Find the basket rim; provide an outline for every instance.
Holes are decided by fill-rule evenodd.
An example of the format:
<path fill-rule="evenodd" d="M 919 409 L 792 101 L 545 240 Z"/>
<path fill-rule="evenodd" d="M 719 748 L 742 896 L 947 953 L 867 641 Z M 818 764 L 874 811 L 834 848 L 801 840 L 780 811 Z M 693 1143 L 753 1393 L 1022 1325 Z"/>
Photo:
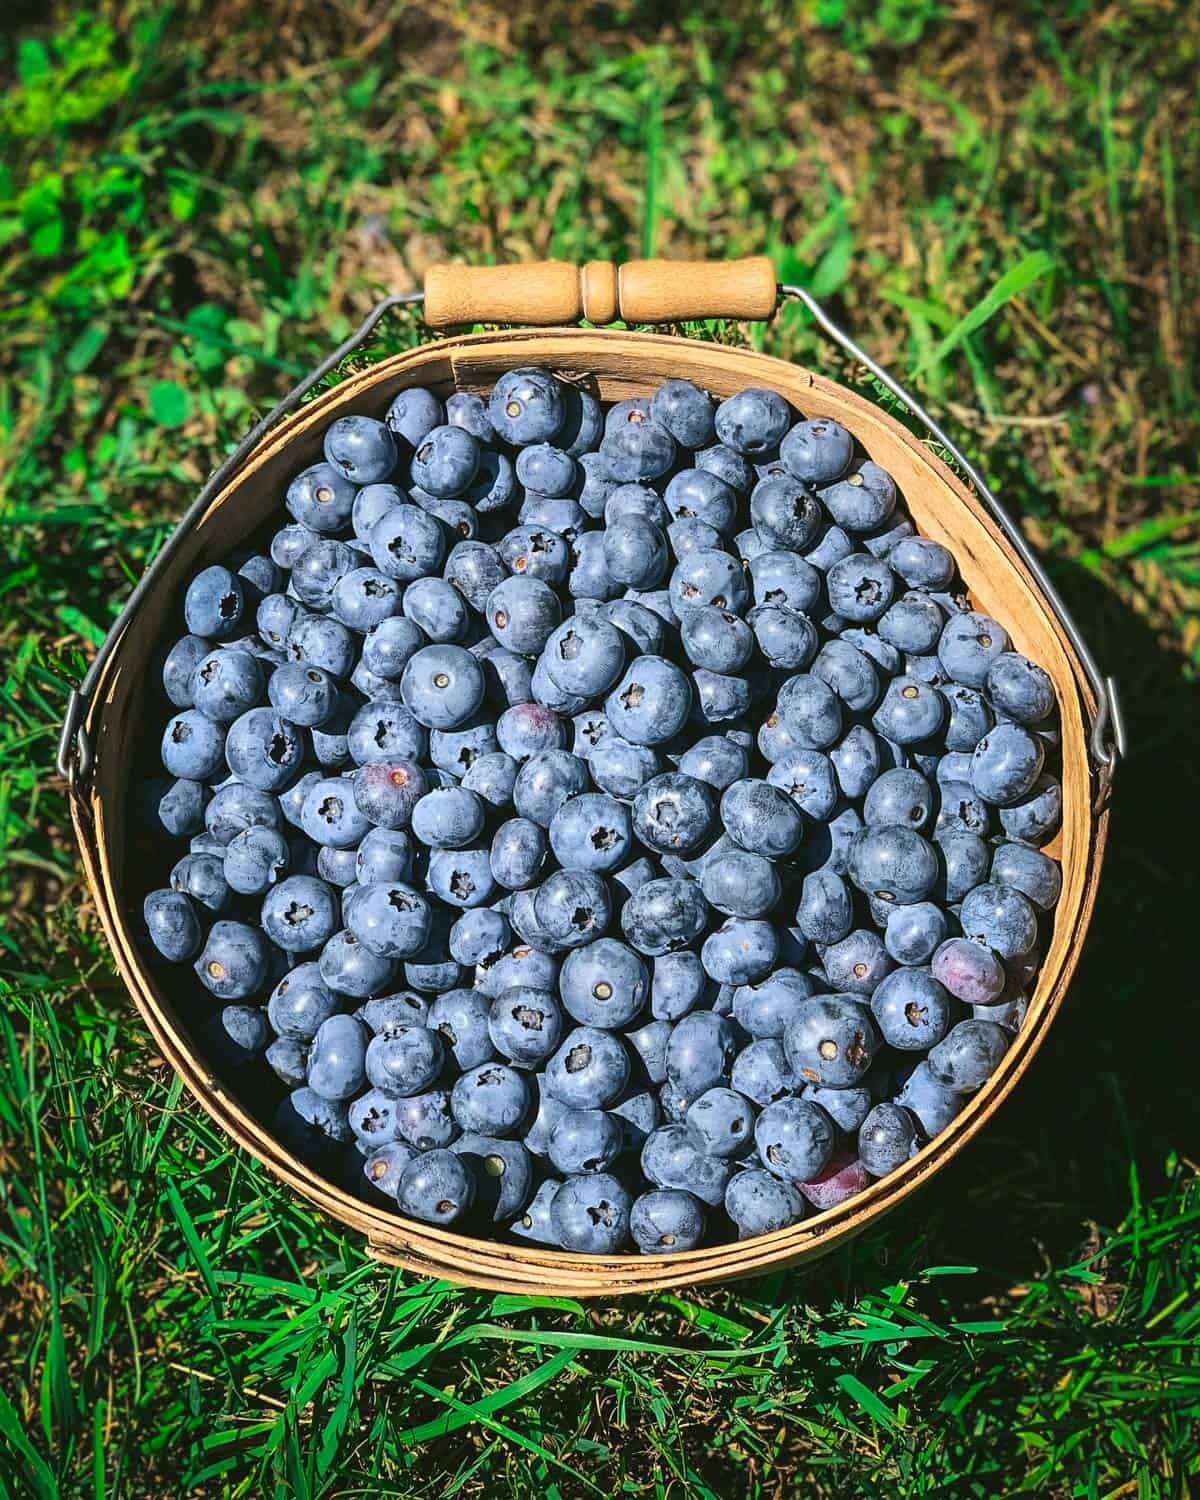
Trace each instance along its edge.
<path fill-rule="evenodd" d="M 125 914 L 107 899 L 108 875 L 96 854 L 96 829 L 103 827 L 104 809 L 94 788 L 89 807 L 75 801 L 72 808 L 89 881 L 122 976 L 161 1050 L 214 1121 L 276 1177 L 337 1219 L 340 1225 L 367 1234 L 369 1254 L 426 1274 L 449 1275 L 478 1286 L 519 1285 L 519 1267 L 545 1271 L 572 1295 L 601 1295 L 715 1281 L 764 1271 L 844 1241 L 897 1205 L 968 1143 L 1010 1092 L 1037 1053 L 1065 995 L 1090 914 L 1107 831 L 1107 808 L 1087 808 L 1086 868 L 1067 950 L 1054 975 L 1041 969 L 1025 1021 L 996 1072 L 966 1103 L 957 1117 L 903 1166 L 846 1201 L 771 1234 L 662 1257 L 639 1255 L 592 1256 L 523 1243 L 481 1239 L 411 1221 L 355 1197 L 287 1151 L 265 1124 L 247 1113 L 192 1049 L 129 931 Z M 300 434 L 320 422 L 329 407 L 366 399 L 383 381 L 412 372 L 405 384 L 431 383 L 424 368 L 432 358 L 448 361 L 448 382 L 463 389 L 488 366 L 512 367 L 535 348 L 569 339 L 575 348 L 611 341 L 640 351 L 686 350 L 690 362 L 705 352 L 719 363 L 751 368 L 766 385 L 772 368 L 787 372 L 786 384 L 824 391 L 894 434 L 976 515 L 1057 636 L 1077 694 L 1069 709 L 1079 718 L 1086 741 L 1085 714 L 1096 712 L 1094 699 L 1079 658 L 1064 635 L 1041 589 L 980 505 L 933 449 L 890 414 L 853 390 L 792 362 L 750 350 L 663 335 L 608 329 L 502 329 L 429 342 L 372 364 L 308 402 L 270 433 L 214 499 L 206 515 L 227 502 L 263 461 L 281 455 Z M 87 719 L 93 744 L 100 745 L 99 726 L 128 641 L 127 632 L 117 644 L 90 704 Z M 424 1262 L 419 1243 L 440 1253 Z"/>

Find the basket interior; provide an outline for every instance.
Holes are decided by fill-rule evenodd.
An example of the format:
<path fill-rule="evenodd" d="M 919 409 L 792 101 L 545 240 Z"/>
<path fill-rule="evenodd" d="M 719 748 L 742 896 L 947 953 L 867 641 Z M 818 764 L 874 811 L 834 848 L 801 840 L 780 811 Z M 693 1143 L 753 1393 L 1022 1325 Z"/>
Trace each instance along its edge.
<path fill-rule="evenodd" d="M 473 335 L 411 350 L 355 375 L 284 422 L 217 498 L 180 548 L 160 586 L 145 600 L 114 653 L 91 705 L 87 725 L 96 752 L 89 823 L 78 823 L 85 862 L 119 968 L 165 1055 L 220 1124 L 273 1171 L 344 1223 L 367 1234 L 377 1255 L 418 1270 L 496 1289 L 527 1290 L 531 1270 L 543 1289 L 592 1295 L 725 1279 L 811 1258 L 845 1238 L 900 1200 L 965 1142 L 1002 1099 L 1028 1064 L 1065 992 L 1091 908 L 1105 827 L 1092 810 L 1085 730 L 1093 705 L 1081 666 L 1036 584 L 980 505 L 923 443 L 868 401 L 804 369 L 760 354 L 663 336 L 594 331 L 554 330 Z M 668 1257 L 589 1257 L 530 1247 L 486 1242 L 413 1223 L 364 1204 L 293 1158 L 213 1075 L 191 1045 L 186 1021 L 172 1000 L 169 972 L 149 966 L 135 939 L 128 912 L 140 906 L 145 880 L 127 857 L 126 825 L 153 651 L 176 619 L 183 586 L 196 569 L 223 558 L 281 510 L 286 485 L 298 470 L 320 458 L 322 431 L 334 417 L 352 412 L 380 416 L 399 390 L 420 383 L 445 396 L 455 389 L 486 391 L 505 369 L 537 362 L 608 401 L 648 392 L 666 378 L 686 376 L 720 399 L 750 384 L 774 387 L 805 416 L 835 416 L 894 477 L 918 530 L 950 547 L 976 605 L 1006 626 L 1017 648 L 1044 666 L 1055 682 L 1062 718 L 1063 827 L 1048 851 L 1062 861 L 1063 885 L 1051 937 L 1023 1028 L 996 1074 L 949 1127 L 906 1165 L 846 1204 L 759 1239 Z"/>

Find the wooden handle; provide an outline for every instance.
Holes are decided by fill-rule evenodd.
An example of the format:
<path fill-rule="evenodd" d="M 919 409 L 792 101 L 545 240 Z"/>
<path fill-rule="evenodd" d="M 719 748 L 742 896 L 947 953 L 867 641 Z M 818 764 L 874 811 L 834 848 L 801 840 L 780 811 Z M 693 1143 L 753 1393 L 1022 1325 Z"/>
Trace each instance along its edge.
<path fill-rule="evenodd" d="M 771 317 L 777 300 L 774 265 L 766 255 L 731 261 L 634 260 L 618 266 L 607 262 L 591 262 L 583 266 L 561 261 L 499 266 L 434 265 L 426 271 L 424 317 L 428 326 L 441 327 L 486 322 L 543 325 L 569 324 L 584 319 L 598 325 L 620 320 L 630 323 L 658 323 L 712 317 L 759 320 Z"/>

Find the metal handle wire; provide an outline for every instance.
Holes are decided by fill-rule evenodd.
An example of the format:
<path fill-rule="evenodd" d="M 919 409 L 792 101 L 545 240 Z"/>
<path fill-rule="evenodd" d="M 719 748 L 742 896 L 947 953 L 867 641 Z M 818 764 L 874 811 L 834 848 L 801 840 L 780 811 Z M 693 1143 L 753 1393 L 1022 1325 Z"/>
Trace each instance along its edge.
<path fill-rule="evenodd" d="M 56 767 L 73 794 L 87 777 L 93 765 L 93 751 L 82 720 L 97 681 L 140 602 L 155 585 L 191 528 L 217 493 L 268 433 L 298 406 L 321 381 L 364 342 L 385 315 L 396 308 L 424 302 L 422 292 L 389 295 L 375 306 L 358 327 L 256 424 L 208 479 L 172 534 L 131 593 L 78 688 L 70 692 L 57 747 Z M 973 465 L 916 398 L 847 334 L 805 288 L 780 284 L 779 295 L 802 302 L 826 335 L 861 363 L 921 421 L 967 475 L 983 503 L 1034 576 L 1078 654 L 1097 698 L 1097 713 L 1088 742 L 1101 784 L 1098 801 L 1106 797 L 1118 759 L 1126 753 L 1125 729 L 1115 680 L 1102 672 L 1070 612 L 1017 525 Z"/>

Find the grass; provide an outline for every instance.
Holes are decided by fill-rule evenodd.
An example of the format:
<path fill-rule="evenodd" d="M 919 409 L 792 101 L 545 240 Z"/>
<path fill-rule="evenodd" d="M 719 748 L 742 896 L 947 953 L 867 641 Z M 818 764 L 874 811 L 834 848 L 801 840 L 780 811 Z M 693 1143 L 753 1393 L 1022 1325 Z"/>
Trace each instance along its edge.
<path fill-rule="evenodd" d="M 0 27 L 0 985 L 0 1494 L 18 1496 L 785 1496 L 1186 1496 L 1200 1484 L 1200 1196 L 1196 1184 L 1194 825 L 1200 550 L 1196 371 L 1200 139 L 1193 92 L 1200 28 L 1194 8 L 1141 0 L 1120 7 L 830 0 L 796 6 L 493 5 L 114 0 L 41 8 L 15 0 Z M 201 479 L 271 400 L 345 333 L 382 291 L 411 288 L 432 260 L 747 253 L 767 248 L 785 280 L 804 280 L 887 362 L 911 374 L 1017 512 L 1125 693 L 1133 749 L 1118 778 L 1106 883 L 1072 999 L 1019 1091 L 976 1144 L 883 1225 L 808 1273 L 610 1305 L 476 1294 L 382 1270 L 225 1142 L 183 1095 L 122 993 L 77 869 L 52 751 L 66 692 Z M 718 331 L 860 383 L 796 309 L 762 328 Z M 415 320 L 394 318 L 364 359 L 421 339 Z"/>

